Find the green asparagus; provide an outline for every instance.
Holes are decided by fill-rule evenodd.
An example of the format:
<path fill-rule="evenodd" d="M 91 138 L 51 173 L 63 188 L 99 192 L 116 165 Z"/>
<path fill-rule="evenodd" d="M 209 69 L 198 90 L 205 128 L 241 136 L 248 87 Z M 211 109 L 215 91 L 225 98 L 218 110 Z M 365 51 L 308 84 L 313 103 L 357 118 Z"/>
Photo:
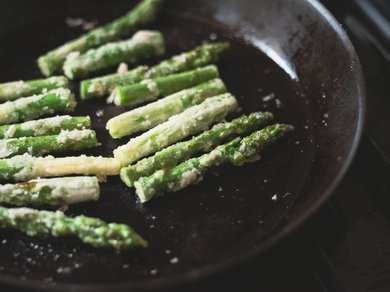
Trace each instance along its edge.
<path fill-rule="evenodd" d="M 25 153 L 35 156 L 41 156 L 45 154 L 70 151 L 73 151 L 97 147 L 98 144 L 95 131 L 91 130 L 74 130 L 70 131 L 63 131 L 57 135 L 30 137 L 24 137 L 0 140 L 0 158 L 6 158 Z"/>
<path fill-rule="evenodd" d="M 170 75 L 174 73 L 186 71 L 201 67 L 217 62 L 220 55 L 231 46 L 226 42 L 221 43 L 215 43 L 207 44 L 199 46 L 192 50 L 173 57 L 170 59 L 166 60 L 155 66 L 151 68 L 149 72 L 147 73 L 147 77 L 152 79 Z"/>
<path fill-rule="evenodd" d="M 222 80 L 218 79 L 215 79 L 197 86 L 193 88 L 184 90 L 144 106 L 122 114 L 109 120 L 106 127 L 109 131 L 111 136 L 116 139 L 141 131 L 147 130 L 152 128 L 163 122 L 167 121 L 173 115 L 183 112 L 185 109 L 203 102 L 206 98 L 222 94 L 226 92 L 226 88 Z"/>
<path fill-rule="evenodd" d="M 163 2 L 163 0 L 143 0 L 132 10 L 128 14 L 102 27 L 94 29 L 88 33 L 57 48 L 40 57 L 38 60 L 38 64 L 42 73 L 46 76 L 49 76 L 61 69 L 68 55 L 73 52 L 78 52 L 82 53 L 88 50 L 119 39 L 128 36 L 140 26 L 152 22 L 156 18 L 158 10 Z"/>
<path fill-rule="evenodd" d="M 208 66 L 194 70 L 155 79 L 145 79 L 139 83 L 120 87 L 114 90 L 114 104 L 122 106 L 133 106 L 141 103 L 153 101 L 160 97 L 164 97 L 187 88 L 192 87 L 212 79 L 220 77 L 216 66 Z"/>
<path fill-rule="evenodd" d="M 147 78 L 145 77 L 150 67 L 144 66 L 140 66 L 125 73 L 116 73 L 104 76 L 91 79 L 85 80 L 80 83 L 80 94 L 82 100 L 88 100 L 97 97 L 108 96 L 116 87 L 131 84 L 137 83 Z"/>
<path fill-rule="evenodd" d="M 0 203 L 5 203 L 18 206 L 29 205 L 33 205 L 37 206 L 44 205 L 51 205 L 56 206 L 79 203 L 89 201 L 97 201 L 99 198 L 100 190 L 98 180 L 96 177 L 86 177 L 69 177 L 46 179 L 39 179 L 21 183 L 0 185 Z"/>
<path fill-rule="evenodd" d="M 247 162 L 252 162 L 260 158 L 258 154 L 263 148 L 277 140 L 293 129 L 293 127 L 289 125 L 275 124 L 258 131 L 243 139 L 237 138 L 228 143 L 218 147 L 212 151 L 197 158 L 190 159 L 171 169 L 158 170 L 149 177 L 143 177 L 134 183 L 138 197 L 142 202 L 146 202 L 166 191 L 169 192 L 174 192 L 201 181 L 204 175 L 208 169 L 218 166 L 224 163 L 231 163 L 234 165 L 242 165 Z"/>
<path fill-rule="evenodd" d="M 224 94 L 218 96 L 209 98 L 200 104 L 189 108 L 180 114 L 173 116 L 167 121 L 137 137 L 132 139 L 125 145 L 121 146 L 114 150 L 114 157 L 120 161 L 123 167 L 128 165 L 142 158 L 176 142 L 189 136 L 200 132 L 206 129 L 212 124 L 223 119 L 230 113 L 238 108 L 237 100 L 230 94 Z"/>
<path fill-rule="evenodd" d="M 164 38 L 160 32 L 154 31 L 139 31 L 130 39 L 119 42 L 109 43 L 96 49 L 92 49 L 83 54 L 75 53 L 70 54 L 64 64 L 63 68 L 66 76 L 72 79 L 84 77 L 96 71 L 119 64 L 122 62 L 135 62 L 147 58 L 164 54 L 165 50 Z"/>
<path fill-rule="evenodd" d="M 169 169 L 184 161 L 189 159 L 199 153 L 204 152 L 209 152 L 222 143 L 238 136 L 256 131 L 262 127 L 268 122 L 273 119 L 273 114 L 266 112 L 256 112 L 247 116 L 243 116 L 232 121 L 215 125 L 211 130 L 204 132 L 188 141 L 178 143 L 162 150 L 153 156 L 141 160 L 137 163 L 121 169 L 120 175 L 122 180 L 128 187 L 132 187 L 137 180 L 142 177 L 151 175 L 156 171 L 162 169 Z"/>
<path fill-rule="evenodd" d="M 90 128 L 91 122 L 90 117 L 88 116 L 72 117 L 68 115 L 63 116 L 58 116 L 50 118 L 43 119 L 31 121 L 26 122 L 19 124 L 6 125 L 0 126 L 0 139 L 4 139 L 26 137 L 34 137 L 39 136 L 59 134 L 63 130 L 73 130 L 77 129 L 80 130 Z"/>
<path fill-rule="evenodd" d="M 45 79 L 41 79 L 25 81 L 17 81 L 0 84 L 0 102 L 17 99 L 17 98 L 29 96 L 36 94 L 40 94 L 46 90 L 50 90 L 63 87 L 64 88 L 68 87 L 68 82 L 67 78 L 62 76 L 54 77 Z"/>
<path fill-rule="evenodd" d="M 58 177 L 72 175 L 96 175 L 100 180 L 104 180 L 106 176 L 118 175 L 121 167 L 121 165 L 119 161 L 113 158 L 97 157 L 89 157 L 84 155 L 76 157 L 55 158 L 51 156 L 43 157 L 34 157 L 26 153 L 22 155 L 17 156 L 7 159 L 0 159 L 0 180 L 2 181 L 6 180 L 23 181 L 43 177 Z"/>
<path fill-rule="evenodd" d="M 112 223 L 108 224 L 99 219 L 84 216 L 70 217 L 66 216 L 61 212 L 40 211 L 27 208 L 8 208 L 0 207 L 0 228 L 4 228 L 18 230 L 30 236 L 43 236 L 66 237 L 72 236 L 78 238 L 83 242 L 98 248 L 111 248 L 119 250 L 135 247 L 147 247 L 147 242 L 143 239 L 128 225 Z"/>
<path fill-rule="evenodd" d="M 213 43 L 199 46 L 192 50 L 173 57 L 149 69 L 147 66 L 141 66 L 129 71 L 125 73 L 117 73 L 92 79 L 81 81 L 80 88 L 81 98 L 85 100 L 110 94 L 116 87 L 138 83 L 145 79 L 158 78 L 185 71 L 192 70 L 196 68 L 208 65 L 217 61 L 221 53 L 229 47 L 229 43 Z"/>
<path fill-rule="evenodd" d="M 75 98 L 71 91 L 67 89 L 59 88 L 61 89 L 56 89 L 43 94 L 18 99 L 14 101 L 9 101 L 0 105 L 0 125 L 15 123 L 35 119 L 44 116 L 52 115 L 56 113 L 72 110 L 75 108 L 76 104 Z"/>

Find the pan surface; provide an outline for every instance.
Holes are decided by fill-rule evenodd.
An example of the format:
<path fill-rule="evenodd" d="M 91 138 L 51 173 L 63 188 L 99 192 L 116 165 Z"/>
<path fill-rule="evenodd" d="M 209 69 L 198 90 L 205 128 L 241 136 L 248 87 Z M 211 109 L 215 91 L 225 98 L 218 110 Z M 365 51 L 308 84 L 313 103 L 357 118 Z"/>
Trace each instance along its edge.
<path fill-rule="evenodd" d="M 262 161 L 238 168 L 228 167 L 208 174 L 202 183 L 170 196 L 142 205 L 136 199 L 134 191 L 126 188 L 118 178 L 111 178 L 102 187 L 101 201 L 72 206 L 65 212 L 69 215 L 83 214 L 98 217 L 106 221 L 130 224 L 151 243 L 148 250 L 134 250 L 118 253 L 107 250 L 96 250 L 71 239 L 43 239 L 31 238 L 12 231 L 0 230 L 0 281 L 19 286 L 63 289 L 82 288 L 86 290 L 155 288 L 185 280 L 194 280 L 261 252 L 294 228 L 315 210 L 330 194 L 346 170 L 355 152 L 362 130 L 364 106 L 364 86 L 359 63 L 347 36 L 323 7 L 315 1 L 269 0 L 192 0 L 169 0 L 166 4 L 159 21 L 149 28 L 162 30 L 166 38 L 169 55 L 190 49 L 204 41 L 230 40 L 233 48 L 218 63 L 222 77 L 231 92 L 236 95 L 244 113 L 260 110 L 268 110 L 274 113 L 278 122 L 288 122 L 296 127 L 296 131 L 287 139 L 264 152 Z M 136 2 L 127 0 L 109 1 L 14 1 L 2 1 L 0 12 L 0 82 L 40 77 L 34 60 L 43 53 L 83 32 L 83 27 L 69 27 L 69 18 L 82 18 L 102 24 L 128 11 Z M 90 114 L 99 139 L 103 146 L 86 154 L 111 155 L 113 149 L 127 140 L 112 141 L 104 129 L 106 121 L 123 110 L 105 104 L 104 99 L 87 103 L 80 102 L 75 114 Z M 77 93 L 78 83 L 72 83 L 73 88 Z"/>

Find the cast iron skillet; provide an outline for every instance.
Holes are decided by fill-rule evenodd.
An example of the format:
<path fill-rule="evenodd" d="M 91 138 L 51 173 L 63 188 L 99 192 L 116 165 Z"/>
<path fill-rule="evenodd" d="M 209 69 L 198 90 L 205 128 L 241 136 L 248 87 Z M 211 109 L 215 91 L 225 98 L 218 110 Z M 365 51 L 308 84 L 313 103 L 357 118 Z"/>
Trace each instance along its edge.
<path fill-rule="evenodd" d="M 287 139 L 265 152 L 261 162 L 239 168 L 228 167 L 209 174 L 201 184 L 143 206 L 136 201 L 134 191 L 124 187 L 117 178 L 112 178 L 102 186 L 102 199 L 98 202 L 73 206 L 66 212 L 70 215 L 84 214 L 101 218 L 107 221 L 129 223 L 150 241 L 150 249 L 118 253 L 107 250 L 96 250 L 71 239 L 35 239 L 10 231 L 0 231 L 0 281 L 17 286 L 65 289 L 78 288 L 91 291 L 121 289 L 157 288 L 199 278 L 231 266 L 262 252 L 288 233 L 318 208 L 329 196 L 347 169 L 356 150 L 362 130 L 364 105 L 364 87 L 359 62 L 348 38 L 332 16 L 317 1 L 269 0 L 192 0 L 169 0 L 157 23 L 151 27 L 161 29 L 166 37 L 169 55 L 191 48 L 206 40 L 230 40 L 233 48 L 218 64 L 229 88 L 238 98 L 244 113 L 256 110 L 269 110 L 275 113 L 277 122 L 291 122 L 296 128 L 296 132 Z M 11 20 L 1 27 L 0 70 L 0 81 L 31 78 L 40 76 L 35 64 L 35 57 L 83 32 L 81 28 L 70 28 L 64 23 L 67 17 L 82 17 L 102 24 L 126 12 L 134 5 L 134 1 L 80 1 L 69 0 L 65 2 L 51 1 L 8 1 L 0 16 Z M 104 128 L 106 119 L 124 110 L 108 106 L 103 100 L 79 104 L 77 114 L 92 114 L 93 126 L 104 146 L 87 153 L 109 155 L 116 146 L 124 142 L 110 140 Z"/>

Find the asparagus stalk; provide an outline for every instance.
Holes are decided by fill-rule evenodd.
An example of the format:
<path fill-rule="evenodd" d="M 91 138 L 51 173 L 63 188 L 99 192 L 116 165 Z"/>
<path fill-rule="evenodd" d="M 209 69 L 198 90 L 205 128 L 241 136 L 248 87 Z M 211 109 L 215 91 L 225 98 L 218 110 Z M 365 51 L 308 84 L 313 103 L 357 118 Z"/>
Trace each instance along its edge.
<path fill-rule="evenodd" d="M 211 130 L 204 132 L 188 141 L 181 142 L 164 149 L 152 156 L 141 160 L 137 163 L 121 169 L 120 175 L 123 182 L 129 187 L 133 187 L 135 181 L 142 177 L 148 176 L 161 169 L 169 169 L 184 161 L 189 159 L 199 153 L 212 151 L 214 148 L 228 140 L 235 138 L 240 135 L 250 133 L 259 129 L 268 122 L 273 119 L 273 114 L 266 112 L 256 112 L 246 116 L 242 116 L 230 122 L 215 125 Z"/>
<path fill-rule="evenodd" d="M 98 144 L 95 131 L 91 130 L 74 130 L 70 131 L 63 131 L 58 135 L 31 137 L 14 138 L 10 139 L 0 140 L 0 158 L 5 158 L 25 153 L 29 153 L 30 155 L 39 156 L 49 153 L 53 153 L 79 150 L 97 147 Z"/>
<path fill-rule="evenodd" d="M 56 113 L 63 112 L 67 110 L 73 110 L 76 105 L 75 98 L 71 91 L 67 89 L 59 88 L 61 89 L 56 89 L 43 94 L 18 99 L 14 101 L 9 101 L 0 105 L 0 125 L 15 123 L 38 118 L 44 116 L 52 115 Z"/>
<path fill-rule="evenodd" d="M 85 100 L 103 96 L 111 94 L 111 93 L 116 87 L 138 83 L 145 79 L 165 77 L 172 74 L 191 70 L 208 65 L 217 61 L 221 53 L 229 47 L 229 43 L 213 43 L 199 46 L 192 50 L 173 57 L 149 69 L 147 66 L 141 66 L 129 71 L 125 73 L 117 73 L 92 79 L 81 81 L 80 88 L 81 98 Z"/>
<path fill-rule="evenodd" d="M 92 49 L 81 55 L 77 53 L 68 56 L 63 68 L 66 76 L 72 79 L 84 77 L 96 71 L 112 66 L 117 65 L 122 62 L 135 62 L 145 58 L 162 55 L 165 51 L 164 39 L 161 33 L 156 31 L 139 31 L 130 39 L 119 42 L 109 43 L 96 49 Z"/>
<path fill-rule="evenodd" d="M 0 227 L 5 228 L 18 230 L 30 236 L 34 236 L 75 237 L 79 238 L 83 242 L 98 248 L 111 248 L 119 250 L 135 247 L 147 247 L 147 242 L 143 239 L 128 225 L 112 223 L 108 224 L 98 219 L 84 216 L 70 217 L 66 216 L 61 212 L 40 211 L 27 208 L 8 208 L 0 207 Z"/>
<path fill-rule="evenodd" d="M 164 98 L 155 102 L 122 114 L 109 120 L 106 127 L 109 131 L 111 136 L 116 139 L 141 131 L 147 130 L 152 128 L 163 122 L 167 121 L 173 115 L 183 112 L 185 109 L 203 102 L 206 98 L 222 94 L 226 92 L 226 88 L 222 80 L 218 79 L 215 79 L 197 86 L 193 88 L 184 90 Z"/>
<path fill-rule="evenodd" d="M 131 84 L 137 83 L 147 78 L 145 77 L 150 67 L 144 66 L 140 66 L 125 73 L 117 73 L 95 78 L 82 81 L 80 84 L 80 94 L 82 100 L 88 100 L 96 97 L 109 96 L 116 87 Z"/>
<path fill-rule="evenodd" d="M 152 22 L 156 18 L 159 8 L 163 2 L 163 0 L 143 0 L 132 10 L 127 14 L 102 27 L 94 29 L 88 33 L 57 48 L 40 57 L 38 60 L 38 64 L 42 73 L 46 76 L 49 76 L 61 69 L 68 55 L 73 52 L 78 52 L 82 53 L 88 50 L 119 39 L 129 35 L 136 30 L 139 26 Z"/>
<path fill-rule="evenodd" d="M 18 206 L 29 205 L 34 205 L 38 206 L 43 205 L 50 205 L 57 206 L 61 205 L 72 204 L 89 201 L 97 201 L 99 198 L 100 190 L 98 180 L 96 177 L 62 177 L 64 178 L 39 179 L 21 183 L 0 185 L 0 203 L 5 203 Z"/>
<path fill-rule="evenodd" d="M 137 137 L 132 139 L 125 145 L 121 146 L 114 150 L 114 157 L 120 161 L 123 166 L 127 166 L 143 157 L 144 157 L 189 136 L 200 132 L 206 129 L 212 124 L 223 119 L 230 113 L 237 109 L 238 105 L 235 97 L 230 94 L 225 94 L 209 98 L 200 104 L 192 107 L 179 114 L 172 117 L 167 121 Z"/>
<path fill-rule="evenodd" d="M 0 126 L 0 139 L 4 139 L 26 137 L 34 137 L 39 136 L 59 134 L 63 130 L 73 130 L 77 129 L 80 130 L 90 128 L 91 124 L 91 121 L 89 116 L 72 117 L 68 115 L 58 116 L 50 118 L 43 119 L 25 122 L 24 123 Z"/>
<path fill-rule="evenodd" d="M 154 79 L 145 79 L 139 83 L 126 86 L 118 87 L 114 92 L 114 104 L 122 106 L 133 106 L 142 103 L 156 100 L 160 97 L 164 97 L 187 88 L 192 87 L 212 79 L 220 77 L 216 66 L 209 66 L 201 68 L 195 70 Z"/>
<path fill-rule="evenodd" d="M 0 84 L 0 102 L 8 101 L 10 100 L 14 100 L 21 97 L 30 96 L 36 94 L 40 94 L 46 90 L 50 90 L 58 88 L 66 88 L 68 85 L 68 80 L 62 76 L 54 77 L 45 79 L 41 79 L 25 81 L 17 81 Z"/>
<path fill-rule="evenodd" d="M 97 157 L 89 157 L 84 155 L 77 157 L 73 157 L 55 158 L 51 156 L 43 157 L 34 157 L 26 153 L 26 154 L 17 156 L 7 159 L 0 159 L 0 180 L 26 181 L 31 179 L 43 177 L 59 177 L 71 175 L 96 175 L 100 180 L 104 180 L 106 176 L 118 175 L 121 167 L 120 162 L 113 158 Z"/>
<path fill-rule="evenodd" d="M 252 162 L 260 158 L 258 154 L 263 148 L 274 142 L 292 130 L 294 128 L 289 125 L 276 124 L 267 127 L 250 135 L 243 139 L 237 138 L 228 143 L 218 147 L 214 150 L 197 158 L 190 159 L 171 169 L 160 170 L 148 177 L 143 177 L 134 183 L 138 197 L 140 198 L 141 202 L 146 202 L 159 195 L 165 191 L 170 192 L 174 192 L 201 181 L 208 169 L 218 166 L 224 163 L 231 163 L 234 165 L 242 165 L 247 162 Z"/>
<path fill-rule="evenodd" d="M 221 53 L 228 49 L 231 45 L 225 41 L 220 43 L 215 43 L 207 44 L 199 46 L 192 50 L 175 56 L 170 59 L 166 60 L 151 68 L 147 75 L 148 78 L 157 78 L 170 75 L 174 73 L 186 71 L 211 64 L 217 62 Z"/>

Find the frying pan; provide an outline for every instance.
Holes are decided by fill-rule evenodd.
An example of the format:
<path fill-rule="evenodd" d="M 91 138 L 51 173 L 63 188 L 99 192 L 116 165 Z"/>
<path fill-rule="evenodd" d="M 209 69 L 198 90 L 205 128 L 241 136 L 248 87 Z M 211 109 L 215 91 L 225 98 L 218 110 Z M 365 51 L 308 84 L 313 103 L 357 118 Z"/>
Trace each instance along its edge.
<path fill-rule="evenodd" d="M 193 281 L 236 264 L 261 253 L 294 229 L 328 198 L 347 169 L 355 153 L 362 131 L 364 107 L 364 83 L 358 59 L 348 38 L 334 18 L 317 1 L 269 0 L 192 0 L 169 0 L 166 5 L 158 22 L 150 27 L 162 30 L 166 38 L 169 55 L 189 49 L 206 40 L 230 40 L 233 47 L 218 64 L 223 78 L 231 92 L 236 95 L 244 113 L 259 110 L 274 111 L 277 122 L 289 122 L 297 128 L 289 138 L 263 152 L 262 161 L 239 168 L 227 167 L 208 174 L 202 183 L 170 196 L 142 205 L 137 201 L 133 190 L 129 190 L 116 178 L 111 178 L 102 187 L 102 197 L 99 202 L 82 204 L 70 207 L 66 212 L 70 215 L 84 214 L 112 222 L 129 223 L 152 244 L 148 250 L 133 250 L 119 253 L 108 250 L 97 250 L 81 244 L 75 239 L 46 239 L 30 238 L 17 232 L 1 230 L 0 235 L 0 281 L 14 286 L 47 289 L 81 289 L 86 291 L 115 290 L 133 290 L 166 287 L 185 281 Z M 40 76 L 35 63 L 36 57 L 50 49 L 82 33 L 82 27 L 68 27 L 64 19 L 82 17 L 102 24 L 125 13 L 134 5 L 134 1 L 14 1 L 2 1 L 1 18 L 4 23 L 0 27 L 1 36 L 0 57 L 0 81 L 35 78 Z M 85 103 L 81 101 L 75 114 L 91 114 L 102 147 L 87 153 L 109 155 L 115 147 L 126 141 L 112 141 L 104 129 L 106 120 L 124 110 L 105 105 L 104 100 Z M 77 82 L 72 88 L 77 91 Z"/>

